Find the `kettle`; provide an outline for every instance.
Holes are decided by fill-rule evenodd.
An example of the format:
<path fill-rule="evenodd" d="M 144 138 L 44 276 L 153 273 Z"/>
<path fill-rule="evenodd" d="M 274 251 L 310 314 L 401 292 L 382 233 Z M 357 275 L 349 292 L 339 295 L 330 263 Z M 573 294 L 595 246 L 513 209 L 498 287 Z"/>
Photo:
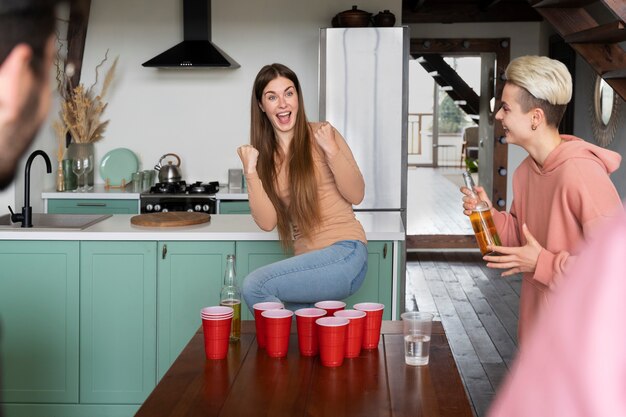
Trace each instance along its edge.
<path fill-rule="evenodd" d="M 164 183 L 170 183 L 177 182 L 181 181 L 180 164 L 180 159 L 178 155 L 171 153 L 169 153 L 164 155 L 160 158 L 159 163 L 153 168 L 160 173 L 158 175 L 159 182 Z M 168 156 L 172 156 L 176 158 L 177 162 L 175 166 L 171 160 L 167 161 L 167 165 L 162 165 L 162 161 Z"/>

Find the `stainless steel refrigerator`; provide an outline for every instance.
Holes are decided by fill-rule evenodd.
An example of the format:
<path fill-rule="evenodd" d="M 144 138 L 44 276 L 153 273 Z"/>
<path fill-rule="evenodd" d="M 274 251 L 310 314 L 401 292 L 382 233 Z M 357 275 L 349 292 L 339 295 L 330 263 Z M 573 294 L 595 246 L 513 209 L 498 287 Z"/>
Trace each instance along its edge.
<path fill-rule="evenodd" d="M 319 118 L 330 122 L 346 139 L 364 176 L 365 184 L 365 197 L 361 204 L 355 207 L 355 211 L 398 212 L 406 231 L 407 174 L 408 73 L 409 30 L 406 26 L 385 28 L 326 28 L 320 30 Z M 400 294 L 394 293 L 392 301 L 393 310 L 404 311 L 406 261 L 404 244 L 394 248 L 394 280 L 392 288 L 399 284 Z M 391 312 L 396 319 L 396 311 Z"/>
<path fill-rule="evenodd" d="M 325 28 L 320 30 L 319 118 L 330 122 L 346 139 L 364 176 L 366 187 L 364 201 L 354 208 L 361 211 L 396 211 L 400 213 L 406 230 L 407 135 L 408 105 L 408 59 L 409 31 L 407 27 L 388 27 L 384 28 Z"/>

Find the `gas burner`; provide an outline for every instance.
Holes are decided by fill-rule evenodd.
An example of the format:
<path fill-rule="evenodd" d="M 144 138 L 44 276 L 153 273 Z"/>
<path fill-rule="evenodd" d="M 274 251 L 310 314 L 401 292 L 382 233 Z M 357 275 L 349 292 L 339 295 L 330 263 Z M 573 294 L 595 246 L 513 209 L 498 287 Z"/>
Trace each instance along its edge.
<path fill-rule="evenodd" d="M 151 187 L 150 192 L 152 194 L 172 194 L 185 193 L 187 186 L 185 181 L 177 181 L 179 182 L 163 183 L 158 183 Z"/>
<path fill-rule="evenodd" d="M 207 183 L 203 183 L 200 181 L 198 181 L 193 184 L 186 186 L 186 192 L 190 194 L 215 194 L 219 189 L 219 182 L 216 181 Z"/>

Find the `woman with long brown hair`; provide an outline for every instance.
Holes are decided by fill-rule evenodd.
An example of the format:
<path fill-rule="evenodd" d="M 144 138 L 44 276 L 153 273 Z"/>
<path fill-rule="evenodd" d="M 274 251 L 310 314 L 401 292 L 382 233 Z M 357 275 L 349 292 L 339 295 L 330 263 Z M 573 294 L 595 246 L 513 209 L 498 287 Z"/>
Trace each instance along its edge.
<path fill-rule="evenodd" d="M 283 248 L 293 247 L 295 256 L 255 270 L 246 277 L 243 284 L 243 296 L 250 310 L 256 302 L 279 301 L 292 310 L 326 299 L 343 299 L 356 292 L 363 282 L 367 269 L 367 243 L 363 229 L 353 212 L 352 205 L 360 203 L 364 195 L 363 177 L 345 140 L 328 122 L 309 123 L 306 118 L 300 84 L 295 73 L 281 63 L 263 66 L 255 78 L 252 92 L 250 144 L 238 148 L 246 179 L 252 216 L 259 227 L 267 231 L 277 228 Z"/>

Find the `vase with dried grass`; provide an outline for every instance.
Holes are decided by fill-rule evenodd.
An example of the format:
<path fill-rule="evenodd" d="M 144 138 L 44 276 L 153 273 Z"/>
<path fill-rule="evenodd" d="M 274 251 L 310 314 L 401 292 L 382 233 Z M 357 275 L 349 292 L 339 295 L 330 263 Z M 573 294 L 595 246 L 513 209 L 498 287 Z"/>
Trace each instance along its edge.
<path fill-rule="evenodd" d="M 96 91 L 99 79 L 99 70 L 108 59 L 108 49 L 104 58 L 96 67 L 95 71 L 96 77 L 94 83 L 87 88 L 81 83 L 75 86 L 72 85 L 72 78 L 75 70 L 71 64 L 67 64 L 63 70 L 57 64 L 57 80 L 59 84 L 59 91 L 62 97 L 60 116 L 62 124 L 71 137 L 71 142 L 67 150 L 67 159 L 86 159 L 94 156 L 94 143 L 102 139 L 109 120 L 102 121 L 102 116 L 107 106 L 105 98 L 115 74 L 118 58 L 115 59 L 106 73 L 100 91 Z M 86 178 L 86 184 L 91 189 L 94 183 L 94 170 Z"/>

